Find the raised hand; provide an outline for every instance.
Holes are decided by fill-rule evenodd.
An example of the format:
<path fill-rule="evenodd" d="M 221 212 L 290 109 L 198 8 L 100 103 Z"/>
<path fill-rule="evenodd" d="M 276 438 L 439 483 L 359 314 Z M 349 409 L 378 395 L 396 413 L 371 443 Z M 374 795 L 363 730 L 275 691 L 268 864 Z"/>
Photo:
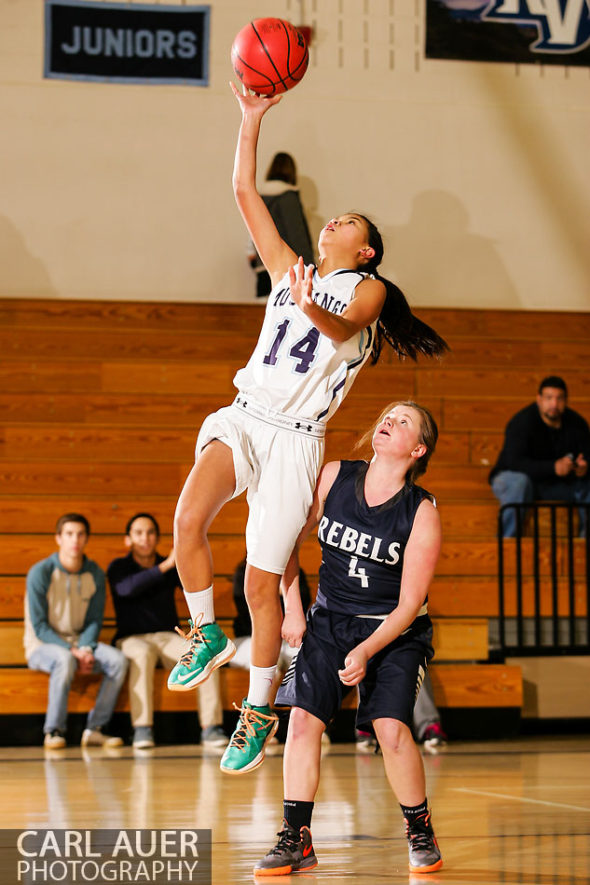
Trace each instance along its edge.
<path fill-rule="evenodd" d="M 297 265 L 289 269 L 290 291 L 292 299 L 304 313 L 306 307 L 313 304 L 312 296 L 312 284 L 314 268 L 312 264 L 306 270 L 303 258 L 299 257 Z"/>
<path fill-rule="evenodd" d="M 270 97 L 253 94 L 248 91 L 246 87 L 242 87 L 242 92 L 240 92 L 234 83 L 230 80 L 230 86 L 239 104 L 243 115 L 247 112 L 253 112 L 261 116 L 271 107 L 277 104 L 281 99 L 283 95 L 278 95 Z"/>

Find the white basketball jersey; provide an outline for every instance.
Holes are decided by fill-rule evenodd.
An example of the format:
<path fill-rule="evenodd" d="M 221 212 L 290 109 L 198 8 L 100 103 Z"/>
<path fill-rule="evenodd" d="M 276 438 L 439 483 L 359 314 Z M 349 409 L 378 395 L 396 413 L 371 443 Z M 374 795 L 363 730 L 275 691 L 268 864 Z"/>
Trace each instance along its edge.
<path fill-rule="evenodd" d="M 288 272 L 273 289 L 268 297 L 264 320 L 256 348 L 246 366 L 238 371 L 234 379 L 235 386 L 243 393 L 249 395 L 262 405 L 275 411 L 320 422 L 327 422 L 343 400 L 362 366 L 370 355 L 374 339 L 376 323 L 360 331 L 345 342 L 335 342 L 321 333 L 291 299 Z M 335 314 L 341 314 L 354 298 L 355 288 L 367 275 L 357 271 L 337 270 L 322 278 L 315 269 L 313 277 L 313 298 L 318 305 Z"/>

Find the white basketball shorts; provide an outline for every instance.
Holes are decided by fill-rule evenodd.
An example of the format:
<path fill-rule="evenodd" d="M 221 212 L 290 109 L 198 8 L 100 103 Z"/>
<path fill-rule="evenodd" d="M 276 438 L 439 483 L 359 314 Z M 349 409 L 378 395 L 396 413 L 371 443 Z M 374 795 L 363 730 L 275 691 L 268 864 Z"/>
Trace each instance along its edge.
<path fill-rule="evenodd" d="M 265 408 L 240 394 L 232 404 L 208 416 L 201 427 L 196 444 L 196 459 L 208 443 L 215 439 L 220 440 L 232 450 L 236 483 L 234 498 L 246 489 L 249 512 L 246 530 L 247 563 L 265 571 L 282 575 L 300 532 L 307 519 L 324 453 L 324 425 L 303 419 L 299 420 Z"/>

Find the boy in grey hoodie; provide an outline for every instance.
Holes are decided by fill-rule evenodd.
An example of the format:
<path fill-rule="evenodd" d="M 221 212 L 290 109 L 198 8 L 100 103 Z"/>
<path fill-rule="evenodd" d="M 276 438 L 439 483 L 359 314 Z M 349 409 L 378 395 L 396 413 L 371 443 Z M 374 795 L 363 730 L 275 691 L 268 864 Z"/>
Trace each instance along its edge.
<path fill-rule="evenodd" d="M 103 620 L 105 597 L 105 576 L 101 568 L 83 553 L 91 531 L 88 520 L 80 514 L 68 513 L 58 519 L 55 538 L 59 551 L 31 567 L 26 580 L 24 646 L 28 667 L 50 673 L 48 705 L 44 727 L 44 746 L 54 749 L 65 747 L 68 695 L 74 674 L 104 673 L 94 709 L 90 710 L 81 745 L 121 746 L 122 739 L 102 734 L 102 728 L 110 719 L 127 671 L 127 661 L 119 650 L 97 641 Z"/>

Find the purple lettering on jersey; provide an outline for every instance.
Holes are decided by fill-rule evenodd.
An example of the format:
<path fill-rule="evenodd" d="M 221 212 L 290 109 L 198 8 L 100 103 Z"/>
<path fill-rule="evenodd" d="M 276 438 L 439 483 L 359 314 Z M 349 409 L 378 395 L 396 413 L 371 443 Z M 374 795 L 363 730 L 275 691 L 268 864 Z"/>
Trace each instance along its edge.
<path fill-rule="evenodd" d="M 286 319 L 277 326 L 277 333 L 269 351 L 263 359 L 263 364 L 273 366 L 276 364 L 278 351 L 287 333 L 287 330 L 290 323 L 290 319 Z"/>
<path fill-rule="evenodd" d="M 294 371 L 304 375 L 309 369 L 315 358 L 317 348 L 320 334 L 318 328 L 312 327 L 305 336 L 295 343 L 289 352 L 290 357 L 299 361 Z"/>
<path fill-rule="evenodd" d="M 294 302 L 290 298 L 290 289 L 286 288 L 278 291 L 275 295 L 273 303 L 273 307 L 279 307 L 283 306 L 289 302 L 294 305 Z"/>

